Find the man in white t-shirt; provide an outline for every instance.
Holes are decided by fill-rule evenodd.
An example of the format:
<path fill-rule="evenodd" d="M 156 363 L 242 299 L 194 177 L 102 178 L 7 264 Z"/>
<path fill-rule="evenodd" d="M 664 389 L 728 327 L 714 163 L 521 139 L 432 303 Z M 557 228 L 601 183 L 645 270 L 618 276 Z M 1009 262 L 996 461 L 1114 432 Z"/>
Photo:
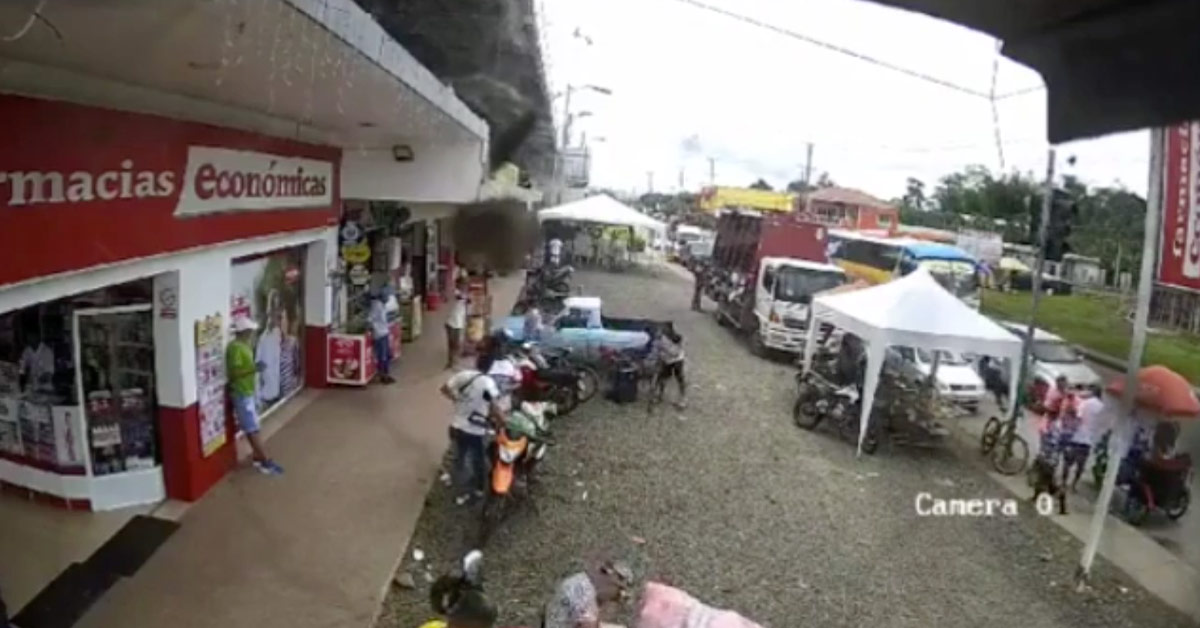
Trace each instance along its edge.
<path fill-rule="evenodd" d="M 558 238 L 552 238 L 548 243 L 547 247 L 548 253 L 548 264 L 555 266 L 561 264 L 561 257 L 563 245 L 562 241 Z"/>
<path fill-rule="evenodd" d="M 1072 467 L 1076 470 L 1070 485 L 1072 490 L 1076 490 L 1077 485 L 1095 444 L 1100 437 L 1108 428 L 1108 418 L 1104 412 L 1104 404 L 1101 398 L 1101 392 L 1098 386 L 1093 386 L 1080 392 L 1080 400 L 1076 408 L 1077 426 L 1065 453 L 1065 463 L 1063 471 L 1063 485 L 1067 485 L 1067 477 Z"/>
<path fill-rule="evenodd" d="M 450 430 L 450 436 L 455 452 L 454 468 L 460 488 L 463 492 L 455 501 L 461 506 L 473 497 L 482 497 L 486 473 L 486 441 L 489 431 L 504 424 L 504 413 L 500 404 L 502 394 L 495 381 L 487 374 L 492 366 L 492 355 L 485 353 L 477 360 L 476 368 L 460 371 L 450 378 L 440 389 L 442 394 L 454 403 L 454 415 Z"/>

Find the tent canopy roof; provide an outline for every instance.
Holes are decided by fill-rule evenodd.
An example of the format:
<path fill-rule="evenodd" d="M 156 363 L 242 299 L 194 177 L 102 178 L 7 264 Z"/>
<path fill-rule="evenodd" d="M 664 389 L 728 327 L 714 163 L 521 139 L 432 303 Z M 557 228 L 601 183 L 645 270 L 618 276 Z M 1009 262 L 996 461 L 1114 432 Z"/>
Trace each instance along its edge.
<path fill-rule="evenodd" d="M 608 196 L 602 194 L 543 210 L 538 215 L 539 221 L 557 220 L 640 227 L 662 232 L 666 230 L 665 223 L 650 217 Z"/>
<path fill-rule="evenodd" d="M 816 297 L 813 302 L 815 315 L 853 333 L 871 344 L 881 341 L 883 346 L 909 346 L 960 352 L 967 352 L 1019 359 L 1021 341 L 1013 333 L 971 308 L 947 291 L 925 269 L 918 269 L 904 277 L 878 286 L 855 291 Z"/>

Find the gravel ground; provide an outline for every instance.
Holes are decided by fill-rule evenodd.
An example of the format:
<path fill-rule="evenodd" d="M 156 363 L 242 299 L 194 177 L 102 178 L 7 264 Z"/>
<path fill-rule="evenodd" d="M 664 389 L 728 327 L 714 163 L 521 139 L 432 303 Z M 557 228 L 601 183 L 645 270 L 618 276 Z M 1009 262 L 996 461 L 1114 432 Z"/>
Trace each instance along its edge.
<path fill-rule="evenodd" d="M 493 537 L 486 554 L 487 591 L 501 608 L 502 625 L 535 625 L 542 606 L 558 579 L 579 569 L 586 557 L 601 553 L 626 558 L 641 576 L 673 584 L 716 606 L 735 609 L 767 626 L 1025 626 L 1029 627 L 1194 626 L 1190 620 L 1156 599 L 1102 559 L 1096 563 L 1093 591 L 1079 594 L 1068 583 L 1081 548 L 1077 541 L 1026 507 L 1018 517 L 968 518 L 919 518 L 913 500 L 920 491 L 943 497 L 1010 497 L 973 465 L 950 451 L 881 450 L 876 456 L 855 460 L 852 447 L 826 432 L 805 433 L 790 422 L 793 367 L 752 357 L 740 341 L 706 315 L 688 311 L 691 283 L 666 269 L 653 276 L 580 273 L 577 280 L 587 294 L 602 296 L 609 315 L 672 318 L 684 336 L 692 388 L 689 408 L 684 413 L 665 406 L 649 417 L 644 403 L 622 407 L 597 398 L 555 426 L 559 444 L 547 458 L 542 484 Z M 430 494 L 401 571 L 415 575 L 416 591 L 393 587 L 379 621 L 379 628 L 411 628 L 430 618 L 426 583 L 456 562 L 474 525 L 474 510 L 453 506 L 448 489 L 438 484 Z M 613 619 L 629 624 L 628 607 L 616 610 Z M 414 563 L 411 550 L 420 548 L 426 556 L 423 564 Z"/>

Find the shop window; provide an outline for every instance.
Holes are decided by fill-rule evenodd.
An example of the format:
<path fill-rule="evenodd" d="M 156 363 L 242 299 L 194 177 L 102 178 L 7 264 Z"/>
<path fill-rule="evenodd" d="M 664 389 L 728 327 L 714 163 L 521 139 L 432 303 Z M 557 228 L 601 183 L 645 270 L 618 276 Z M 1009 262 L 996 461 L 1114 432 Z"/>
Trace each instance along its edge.
<path fill-rule="evenodd" d="M 0 314 L 0 453 L 22 464 L 69 473 L 83 473 L 90 457 L 92 475 L 105 475 L 156 467 L 159 461 L 155 416 L 155 366 L 151 306 L 152 280 L 146 279 L 75 295 Z"/>

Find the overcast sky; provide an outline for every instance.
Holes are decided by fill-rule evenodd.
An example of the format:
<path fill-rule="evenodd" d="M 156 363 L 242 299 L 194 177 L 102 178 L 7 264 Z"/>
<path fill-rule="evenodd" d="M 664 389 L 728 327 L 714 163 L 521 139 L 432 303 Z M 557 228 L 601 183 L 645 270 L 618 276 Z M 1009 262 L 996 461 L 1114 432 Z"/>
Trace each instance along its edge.
<path fill-rule="evenodd" d="M 801 175 L 808 141 L 814 144 L 813 177 L 827 171 L 838 184 L 862 189 L 887 199 L 900 196 L 910 175 L 925 180 L 930 190 L 940 177 L 971 163 L 1001 168 L 989 100 L 939 86 L 676 0 L 539 0 L 551 90 L 559 94 L 568 85 L 598 85 L 612 90 L 611 96 L 576 90 L 570 109 L 594 114 L 574 123 L 574 143 L 585 133 L 594 153 L 593 185 L 644 193 L 651 171 L 655 191 L 676 191 L 682 170 L 684 189 L 695 190 L 709 182 L 709 158 L 715 159 L 715 180 L 718 185 L 746 186 L 760 176 L 777 187 Z M 858 0 L 697 0 L 987 94 L 991 88 L 996 42 L 991 37 L 944 22 Z M 1119 183 L 1145 194 L 1149 143 L 1144 131 L 1063 145 L 1059 156 L 1078 156 L 1072 172 L 1091 184 Z M 998 115 L 1006 170 L 1018 169 L 1043 175 L 1046 163 L 1046 95 L 1043 89 L 1000 101 Z M 997 93 L 1003 94 L 1041 85 L 1040 76 L 1025 67 L 1001 58 L 997 74 Z M 562 117 L 563 98 L 557 99 L 555 116 Z M 592 44 L 573 36 L 577 28 Z"/>

